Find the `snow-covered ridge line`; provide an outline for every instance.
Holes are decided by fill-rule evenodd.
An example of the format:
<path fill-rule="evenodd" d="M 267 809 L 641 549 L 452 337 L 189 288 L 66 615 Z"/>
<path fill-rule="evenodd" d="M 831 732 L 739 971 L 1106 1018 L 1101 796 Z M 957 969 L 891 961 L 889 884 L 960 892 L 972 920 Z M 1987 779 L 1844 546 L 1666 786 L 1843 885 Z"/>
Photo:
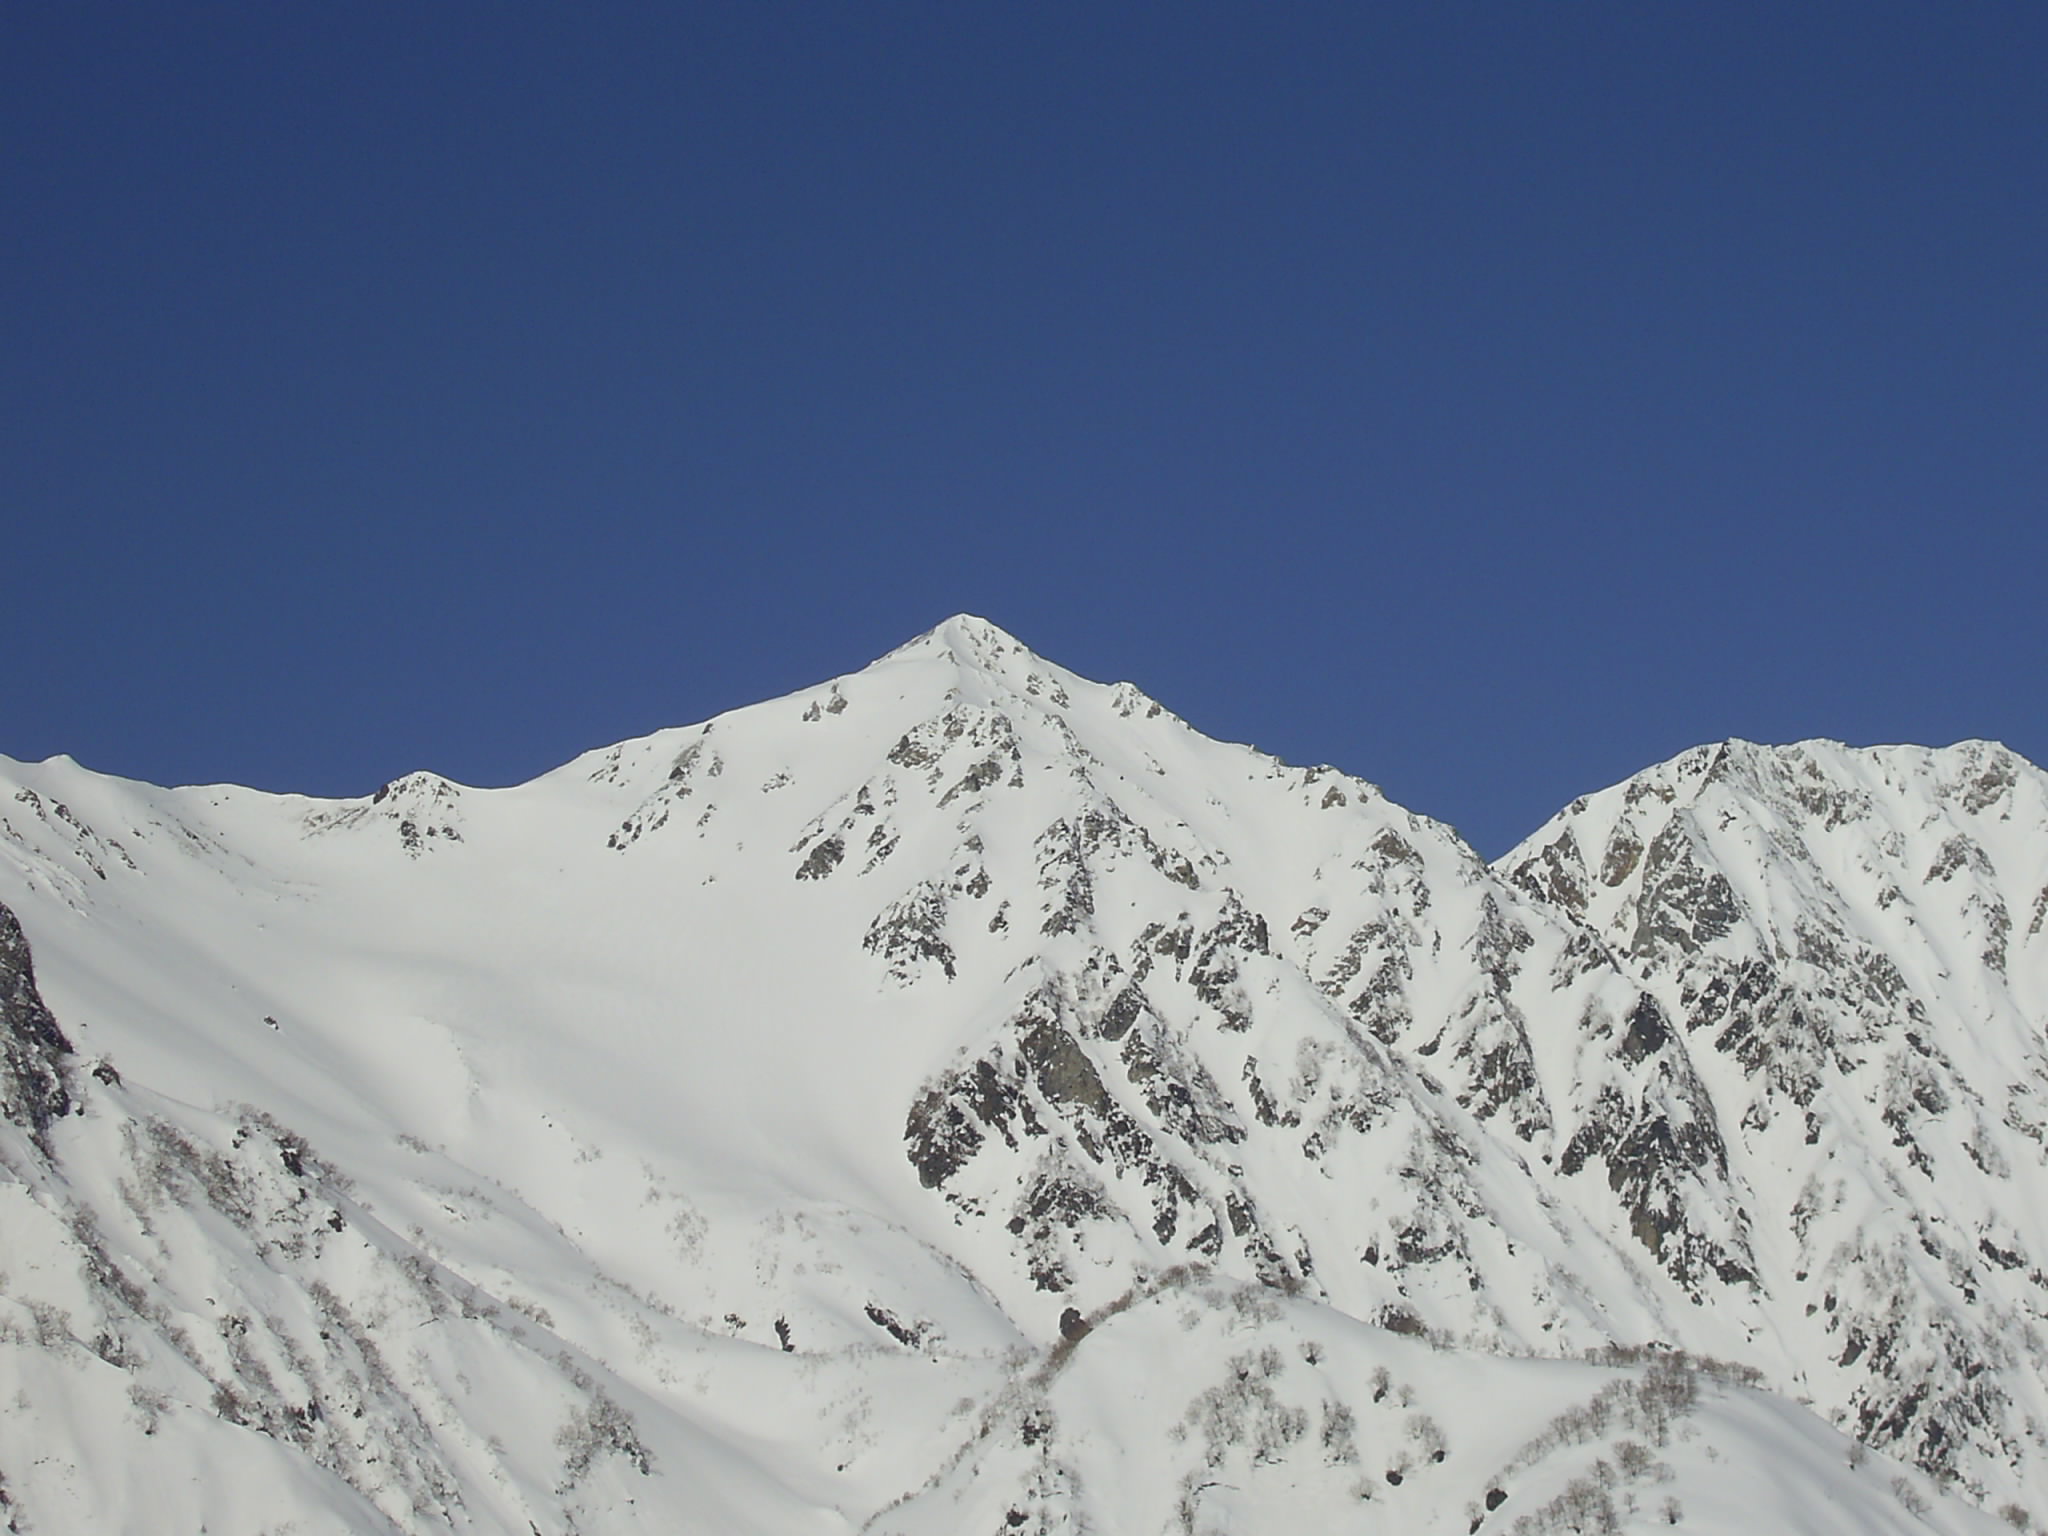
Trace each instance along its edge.
<path fill-rule="evenodd" d="M 2048 1502 L 2042 1327 L 2048 1253 L 2048 784 L 2004 748 L 1703 747 L 1575 804 L 1495 865 L 1362 780 L 1206 739 L 1129 684 L 1094 684 L 963 615 L 855 673 L 758 705 L 593 752 L 513 789 L 477 790 L 418 773 L 348 801 L 130 784 L 65 762 L 0 766 L 0 905 L 20 918 L 19 965 L 0 957 L 8 1113 L 0 1125 L 0 1377 L 40 1408 L 0 1421 L 0 1491 L 42 1528 L 618 1530 L 1250 1530 L 1380 1519 L 1418 1530 L 1626 1529 L 1982 1530 Z M 1746 1509 L 1714 1458 L 1771 1458 L 1801 1495 Z"/>

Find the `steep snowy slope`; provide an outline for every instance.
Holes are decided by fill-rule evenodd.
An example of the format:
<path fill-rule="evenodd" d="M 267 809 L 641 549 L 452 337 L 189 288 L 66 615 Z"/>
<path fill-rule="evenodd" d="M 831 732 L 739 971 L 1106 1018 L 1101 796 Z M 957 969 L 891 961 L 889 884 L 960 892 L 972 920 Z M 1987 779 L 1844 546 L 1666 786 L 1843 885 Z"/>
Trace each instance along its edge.
<path fill-rule="evenodd" d="M 1992 743 L 1854 750 L 1819 741 L 1775 749 L 1733 742 L 1692 752 L 1573 806 L 1502 862 L 1502 870 L 1624 956 L 1687 1038 L 1722 1120 L 1784 1374 L 1846 1430 L 1972 1487 L 1997 1486 L 2002 1470 L 2040 1472 L 2048 1412 L 2048 1273 L 2048 936 L 2048 776 Z"/>
<path fill-rule="evenodd" d="M 1499 870 L 1361 781 L 1204 739 L 1129 685 L 1091 684 L 963 617 L 859 672 L 792 697 L 587 755 L 525 786 L 479 791 L 419 773 L 346 803 L 111 781 L 64 760 L 0 768 L 0 1001 L 6 1021 L 0 1270 L 0 1482 L 25 1528 L 271 1530 L 1250 1530 L 1398 1517 L 1404 1529 L 1755 1528 L 1760 1512 L 1806 1530 L 1983 1529 L 1938 1483 L 2022 1515 L 2047 1487 L 2030 1355 L 2040 1122 L 2016 1111 L 2039 1078 L 2039 947 L 2025 947 L 2025 847 L 2041 850 L 2040 774 L 2004 757 L 2017 831 L 1910 888 L 1940 940 L 1894 952 L 1881 883 L 1811 856 L 1848 894 L 1838 913 L 1773 843 L 1699 843 L 1682 880 L 1636 794 L 1645 855 L 1611 882 L 1574 861 L 1622 790 L 1580 805 Z M 1783 1013 L 1733 1001 L 1757 959 L 1840 1039 L 1888 955 L 1915 1007 L 1894 1093 L 1894 1050 L 1845 1090 L 1790 1076 Z M 1979 987 L 2006 1041 L 1958 1058 L 1929 1015 Z M 1930 1201 L 1913 1152 L 1986 1161 L 1957 1204 Z M 1968 1280 L 1950 1261 L 2003 1190 L 2004 1212 Z M 2004 973 L 1955 950 L 1995 933 L 1994 894 L 2006 910 Z M 1759 828 L 1779 814 L 1761 777 L 1726 789 Z M 1732 1498 L 1721 1459 L 1738 1456 L 1782 1480 Z M 1721 871 L 1755 916 L 1711 935 Z M 1796 1398 L 1921 1470 L 1851 1449 Z M 1765 1043 L 1724 1046 L 1712 999 Z M 1837 963 L 1794 942 L 1827 917 Z M 1900 787 L 1929 816 L 1947 782 Z M 1950 1353 L 1916 1376 L 1922 1338 Z"/>

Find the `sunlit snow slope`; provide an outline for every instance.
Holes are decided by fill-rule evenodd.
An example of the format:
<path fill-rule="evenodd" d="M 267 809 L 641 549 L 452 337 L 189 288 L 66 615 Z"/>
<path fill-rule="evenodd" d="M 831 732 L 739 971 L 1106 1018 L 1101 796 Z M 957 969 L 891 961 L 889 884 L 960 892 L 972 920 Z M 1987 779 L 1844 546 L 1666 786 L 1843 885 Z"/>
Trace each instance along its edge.
<path fill-rule="evenodd" d="M 421 772 L 344 802 L 109 780 L 66 760 L 0 766 L 0 1398 L 0 1514 L 33 1531 L 1031 1532 L 2001 1530 L 2048 1505 L 2042 1364 L 2048 1137 L 2048 781 L 2004 749 L 1706 748 L 1575 805 L 1497 867 L 1360 780 L 1205 739 L 1129 684 L 1092 684 L 962 616 L 863 670 L 797 695 L 597 752 L 516 789 L 472 790 Z"/>

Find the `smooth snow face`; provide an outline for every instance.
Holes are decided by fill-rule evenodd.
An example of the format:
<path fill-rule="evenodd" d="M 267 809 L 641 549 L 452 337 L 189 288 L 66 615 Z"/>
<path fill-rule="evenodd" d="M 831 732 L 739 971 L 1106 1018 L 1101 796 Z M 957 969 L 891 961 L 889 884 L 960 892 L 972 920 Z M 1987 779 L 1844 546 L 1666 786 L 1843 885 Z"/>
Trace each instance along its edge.
<path fill-rule="evenodd" d="M 0 768 L 0 897 L 27 935 L 0 950 L 6 1050 L 0 1368 L 34 1407 L 0 1426 L 0 1489 L 44 1529 L 621 1530 L 1259 1530 L 1394 1517 L 1411 1529 L 1722 1528 L 1854 1531 L 1986 1528 L 1967 1506 L 2048 1504 L 2041 1369 L 2043 915 L 2048 915 L 2048 797 L 2041 772 L 2000 749 L 1705 748 L 1573 807 L 1497 867 L 1359 780 L 1205 739 L 1129 684 L 1092 684 L 963 616 L 858 672 L 793 696 L 586 755 L 522 787 L 478 791 L 420 772 L 350 802 L 112 781 L 64 760 Z M 1737 1493 L 1716 1458 L 1771 1468 Z"/>

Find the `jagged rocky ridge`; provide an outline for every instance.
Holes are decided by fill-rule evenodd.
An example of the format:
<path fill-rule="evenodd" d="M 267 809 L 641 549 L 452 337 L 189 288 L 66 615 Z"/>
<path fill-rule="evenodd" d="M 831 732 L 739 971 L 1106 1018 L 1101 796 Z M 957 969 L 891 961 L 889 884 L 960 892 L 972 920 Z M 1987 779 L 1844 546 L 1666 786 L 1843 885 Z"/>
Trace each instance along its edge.
<path fill-rule="evenodd" d="M 1700 749 L 1570 809 L 1502 863 L 1510 878 L 1622 953 L 1682 1031 L 1717 1104 L 1752 1224 L 1774 1235 L 1761 1288 L 1782 1299 L 1787 1361 L 1853 1432 L 1936 1472 L 1969 1482 L 1986 1456 L 2039 1458 L 2048 1368 L 2040 1327 L 2048 1308 L 2036 1211 L 2045 1170 L 2041 1114 L 2045 1005 L 2038 914 L 2048 905 L 2042 773 L 1995 744 L 1851 751 L 1822 742 L 1778 749 L 1731 743 Z"/>
<path fill-rule="evenodd" d="M 0 1388 L 33 1405 L 0 1431 L 0 1506 L 48 1528 L 219 1528 L 567 1530 L 1248 1530 L 1366 1518 L 1426 1531 L 1756 1527 L 1716 1460 L 1760 1459 L 1812 1493 L 1793 1530 L 1977 1529 L 2048 1502 L 2041 1377 L 2048 797 L 2040 771 L 2001 749 L 1704 748 L 1573 806 L 1496 867 L 1360 780 L 1205 740 L 1132 686 L 1086 683 L 978 620 L 957 619 L 866 670 L 794 697 L 602 751 L 517 790 L 475 791 L 420 773 L 346 803 L 123 784 L 65 762 L 11 766 L 1 827 L 0 993 L 5 1023 Z"/>

